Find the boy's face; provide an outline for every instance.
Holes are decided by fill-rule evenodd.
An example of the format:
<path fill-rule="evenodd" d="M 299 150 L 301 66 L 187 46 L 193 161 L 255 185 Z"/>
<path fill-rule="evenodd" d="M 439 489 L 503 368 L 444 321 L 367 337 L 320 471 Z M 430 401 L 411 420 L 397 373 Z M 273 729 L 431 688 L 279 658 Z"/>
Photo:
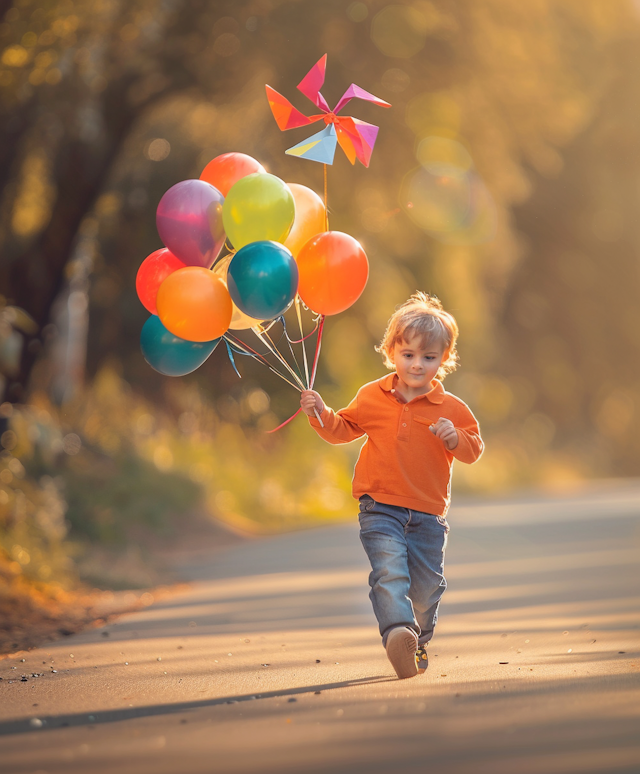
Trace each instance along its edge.
<path fill-rule="evenodd" d="M 423 349 L 421 337 L 414 336 L 396 343 L 390 357 L 394 364 L 399 380 L 411 390 L 419 393 L 428 391 L 431 381 L 435 378 L 444 358 L 444 351 L 441 344 L 430 344 Z"/>

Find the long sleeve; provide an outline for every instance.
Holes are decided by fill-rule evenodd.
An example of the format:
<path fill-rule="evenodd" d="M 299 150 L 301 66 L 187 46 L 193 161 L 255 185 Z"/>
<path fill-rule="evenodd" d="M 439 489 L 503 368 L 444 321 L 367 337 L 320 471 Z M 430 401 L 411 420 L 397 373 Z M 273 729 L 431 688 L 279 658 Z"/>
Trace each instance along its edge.
<path fill-rule="evenodd" d="M 479 426 L 477 421 L 471 412 L 467 408 L 467 418 L 459 424 L 454 423 L 458 434 L 458 444 L 455 449 L 451 450 L 452 456 L 464 463 L 471 464 L 477 461 L 483 453 L 484 448 L 484 444 L 480 434 Z"/>
<path fill-rule="evenodd" d="M 348 443 L 361 437 L 365 434 L 358 424 L 358 394 L 347 407 L 336 412 L 326 406 L 320 416 L 324 425 L 324 429 L 315 416 L 308 416 L 309 422 L 319 436 L 328 442 L 334 444 Z"/>

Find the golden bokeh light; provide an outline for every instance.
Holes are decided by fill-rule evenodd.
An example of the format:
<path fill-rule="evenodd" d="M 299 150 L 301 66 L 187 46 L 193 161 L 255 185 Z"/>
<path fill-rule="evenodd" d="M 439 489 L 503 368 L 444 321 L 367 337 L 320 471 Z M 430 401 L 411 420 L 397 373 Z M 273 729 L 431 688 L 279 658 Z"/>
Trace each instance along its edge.
<path fill-rule="evenodd" d="M 347 7 L 346 12 L 349 19 L 355 22 L 362 22 L 369 16 L 369 10 L 367 6 L 364 2 L 352 2 Z"/>
<path fill-rule="evenodd" d="M 425 47 L 428 29 L 428 20 L 419 10 L 407 5 L 388 5 L 374 16 L 371 26 L 371 37 L 374 43 L 381 52 L 387 56 L 395 58 L 409 59 L 421 51 Z"/>
<path fill-rule="evenodd" d="M 405 117 L 406 125 L 419 137 L 424 137 L 432 135 L 456 138 L 459 134 L 461 122 L 461 108 L 459 102 L 448 92 L 436 91 L 434 92 L 424 92 L 413 98 L 407 106 Z"/>

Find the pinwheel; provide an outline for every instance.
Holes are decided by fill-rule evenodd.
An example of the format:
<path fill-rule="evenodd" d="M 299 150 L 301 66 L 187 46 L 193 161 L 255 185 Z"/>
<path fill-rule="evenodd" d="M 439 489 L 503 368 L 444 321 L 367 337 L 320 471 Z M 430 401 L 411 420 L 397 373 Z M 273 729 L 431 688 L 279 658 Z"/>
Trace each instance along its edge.
<path fill-rule="evenodd" d="M 323 130 L 287 150 L 287 154 L 326 164 L 333 164 L 336 147 L 339 143 L 350 162 L 354 165 L 356 157 L 365 167 L 368 167 L 378 132 L 378 127 L 355 118 L 338 116 L 339 111 L 355 98 L 368 101 L 382 107 L 391 107 L 391 105 L 354 84 L 347 89 L 332 111 L 320 91 L 324 83 L 327 57 L 326 53 L 306 75 L 296 88 L 304 94 L 323 112 L 317 115 L 306 116 L 299 111 L 284 97 L 266 84 L 266 91 L 270 106 L 278 127 L 282 131 L 304 126 L 323 120 L 327 126 Z"/>

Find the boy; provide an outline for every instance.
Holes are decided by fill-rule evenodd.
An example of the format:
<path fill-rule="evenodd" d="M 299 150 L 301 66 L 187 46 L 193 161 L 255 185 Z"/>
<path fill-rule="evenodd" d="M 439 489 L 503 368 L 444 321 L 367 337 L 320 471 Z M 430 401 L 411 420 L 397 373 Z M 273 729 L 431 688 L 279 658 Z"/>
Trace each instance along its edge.
<path fill-rule="evenodd" d="M 360 537 L 371 564 L 370 596 L 388 658 L 400 680 L 425 672 L 428 662 L 426 648 L 433 635 L 440 599 L 445 589 L 444 555 L 449 527 L 445 517 L 450 503 L 450 485 L 453 460 L 472 463 L 482 455 L 483 445 L 477 421 L 464 402 L 444 390 L 441 379 L 456 368 L 458 327 L 454 318 L 445 311 L 437 298 L 418 291 L 392 314 L 380 346 L 376 347 L 393 373 L 363 386 L 348 407 L 336 412 L 326 406 L 317 391 L 302 391 L 301 406 L 317 433 L 331 444 L 346 443 L 367 435 L 354 471 L 353 494 L 360 502 Z M 324 428 L 315 416 L 317 410 Z"/>

